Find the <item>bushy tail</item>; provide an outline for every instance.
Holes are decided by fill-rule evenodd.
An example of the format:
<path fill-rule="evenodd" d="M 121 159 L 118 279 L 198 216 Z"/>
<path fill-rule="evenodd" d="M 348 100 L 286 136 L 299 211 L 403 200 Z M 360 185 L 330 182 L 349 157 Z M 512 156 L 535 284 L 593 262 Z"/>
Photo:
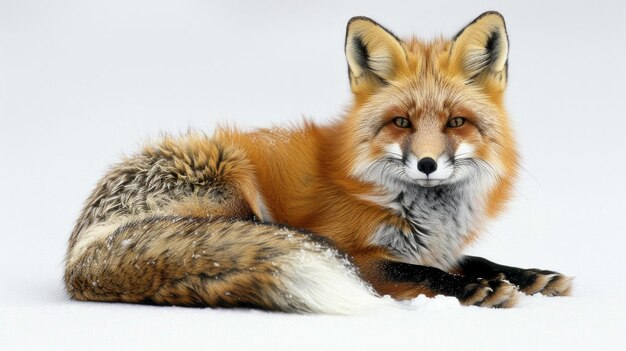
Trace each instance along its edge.
<path fill-rule="evenodd" d="M 189 306 L 232 307 L 252 307 L 291 312 L 351 313 L 388 303 L 373 293 L 372 289 L 361 280 L 352 265 L 336 250 L 319 238 L 302 232 L 273 225 L 240 220 L 187 218 L 171 216 L 148 216 L 140 218 L 125 219 L 92 226 L 81 233 L 76 244 L 69 250 L 66 264 L 65 283 L 70 296 L 79 300 L 129 302 Z"/>

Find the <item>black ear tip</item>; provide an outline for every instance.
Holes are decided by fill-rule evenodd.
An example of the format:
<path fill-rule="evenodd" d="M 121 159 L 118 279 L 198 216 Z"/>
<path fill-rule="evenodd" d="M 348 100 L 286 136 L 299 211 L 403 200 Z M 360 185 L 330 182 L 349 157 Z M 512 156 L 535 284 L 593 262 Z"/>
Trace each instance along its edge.
<path fill-rule="evenodd" d="M 501 12 L 491 10 L 493 11 L 487 11 L 478 16 L 474 22 L 479 20 L 485 17 L 490 16 L 495 16 L 499 18 L 504 24 L 505 22 L 504 16 L 500 13 Z"/>
<path fill-rule="evenodd" d="M 495 15 L 500 17 L 503 18 L 505 17 L 499 12 L 494 10 L 492 10 L 484 12 L 481 16 L 491 15 Z"/>
<path fill-rule="evenodd" d="M 500 12 L 496 11 L 486 11 L 477 17 L 457 33 L 453 38 L 453 40 L 457 40 L 466 29 L 472 25 L 473 25 L 490 16 L 492 21 L 494 17 L 497 17 L 501 22 L 502 26 L 505 30 L 506 32 L 506 24 L 503 16 Z"/>
<path fill-rule="evenodd" d="M 376 26 L 380 26 L 379 24 L 370 18 L 365 16 L 353 16 L 348 22 L 346 28 L 346 33 L 344 46 L 348 45 L 347 44 L 348 37 L 351 31 L 351 26 L 356 22 L 367 22 Z"/>
<path fill-rule="evenodd" d="M 365 21 L 376 24 L 376 22 L 370 18 L 365 16 L 354 16 L 348 21 L 347 26 L 350 27 L 350 25 L 354 22 L 361 21 Z"/>

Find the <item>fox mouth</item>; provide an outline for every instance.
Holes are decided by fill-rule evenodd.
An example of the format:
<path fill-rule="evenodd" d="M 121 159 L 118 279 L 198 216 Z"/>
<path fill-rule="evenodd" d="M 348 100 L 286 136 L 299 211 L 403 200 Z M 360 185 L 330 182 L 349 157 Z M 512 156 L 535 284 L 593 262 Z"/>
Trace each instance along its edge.
<path fill-rule="evenodd" d="M 444 182 L 445 179 L 419 179 L 415 181 L 421 186 L 424 187 L 433 187 L 439 185 Z"/>

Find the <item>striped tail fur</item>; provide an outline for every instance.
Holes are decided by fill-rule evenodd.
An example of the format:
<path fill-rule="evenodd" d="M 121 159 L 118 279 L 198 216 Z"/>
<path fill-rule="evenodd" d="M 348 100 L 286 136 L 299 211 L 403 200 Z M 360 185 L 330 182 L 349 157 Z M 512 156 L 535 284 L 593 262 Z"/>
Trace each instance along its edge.
<path fill-rule="evenodd" d="M 66 259 L 65 284 L 70 297 L 78 300 L 141 303 L 165 305 L 224 307 L 253 307 L 277 311 L 315 313 L 350 313 L 387 303 L 373 292 L 372 288 L 361 280 L 353 265 L 329 243 L 316 235 L 242 216 L 245 199 L 246 180 L 237 172 L 246 171 L 246 159 L 234 149 L 192 135 L 176 142 L 168 139 L 118 164 L 102 179 L 88 200 L 71 237 Z"/>

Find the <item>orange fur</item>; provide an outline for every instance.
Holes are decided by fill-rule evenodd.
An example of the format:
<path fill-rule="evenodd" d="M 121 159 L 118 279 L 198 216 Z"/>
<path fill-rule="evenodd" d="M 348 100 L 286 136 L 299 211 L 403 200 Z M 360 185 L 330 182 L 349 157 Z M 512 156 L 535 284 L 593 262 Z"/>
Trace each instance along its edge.
<path fill-rule="evenodd" d="M 487 81 L 483 84 L 468 86 L 462 68 L 452 62 L 449 54 L 452 41 L 441 39 L 426 43 L 413 37 L 402 44 L 406 53 L 403 63 L 396 66 L 395 78 L 384 88 L 371 86 L 355 93 L 354 102 L 346 117 L 326 126 L 319 126 L 307 120 L 301 128 L 288 130 L 282 129 L 264 129 L 246 133 L 231 129 L 221 129 L 216 136 L 218 142 L 243 149 L 253 164 L 260 191 L 274 221 L 298 228 L 304 228 L 331 238 L 340 248 L 351 254 L 370 248 L 371 235 L 381 223 L 389 223 L 399 227 L 405 226 L 404 220 L 388 209 L 362 199 L 358 195 L 376 195 L 382 191 L 379 187 L 353 176 L 351 171 L 363 150 L 358 148 L 364 127 L 364 107 L 378 105 L 381 115 L 376 117 L 384 119 L 399 115 L 409 116 L 416 126 L 425 123 L 425 129 L 413 131 L 421 135 L 410 147 L 417 153 L 427 153 L 436 148 L 438 153 L 447 148 L 456 148 L 460 142 L 469 142 L 475 146 L 480 157 L 490 162 L 501 165 L 501 175 L 492 189 L 486 206 L 489 217 L 496 215 L 508 200 L 517 169 L 517 158 L 512 134 L 503 105 L 503 88 Z M 479 109 L 488 109 L 506 144 L 496 151 L 489 140 L 480 140 L 475 130 L 459 130 L 446 134 L 428 125 L 433 117 L 443 123 L 451 116 L 462 115 L 470 119 L 477 115 Z M 411 135 L 389 124 L 383 132 L 384 139 L 372 141 L 369 151 L 374 159 L 380 156 L 384 142 L 405 142 Z M 473 233 L 465 242 L 470 243 L 477 234 Z M 415 102 L 415 96 L 422 98 Z"/>
<path fill-rule="evenodd" d="M 178 138 L 167 137 L 113 167 L 98 184 L 88 201 L 70 238 L 65 278 L 68 291 L 76 299 L 212 306 L 251 306 L 290 311 L 347 311 L 359 293 L 364 304 L 374 297 L 368 283 L 380 294 L 402 299 L 443 294 L 456 297 L 464 304 L 503 307 L 513 304 L 516 288 L 499 275 L 483 280 L 473 276 L 462 277 L 444 272 L 461 268 L 463 249 L 477 238 L 487 218 L 497 215 L 508 199 L 517 170 L 515 143 L 502 102 L 506 83 L 508 43 L 503 19 L 498 13 L 484 13 L 451 40 L 440 38 L 427 43 L 414 38 L 403 41 L 367 17 L 354 17 L 348 24 L 345 46 L 353 101 L 345 116 L 325 126 L 306 120 L 300 128 L 273 128 L 242 132 L 232 128 L 220 128 L 212 138 L 195 132 Z M 557 284 L 544 284 L 535 289 L 554 295 L 569 289 L 569 279 Z M 336 292 L 336 285 L 353 291 L 348 297 Z M 529 272 L 505 266 L 519 278 Z M 346 253 L 355 263 L 360 276 L 340 252 Z M 475 258 L 474 267 L 493 267 Z M 319 284 L 308 280 L 310 274 L 325 281 Z M 330 240 L 322 240 L 307 232 L 312 232 Z"/>

